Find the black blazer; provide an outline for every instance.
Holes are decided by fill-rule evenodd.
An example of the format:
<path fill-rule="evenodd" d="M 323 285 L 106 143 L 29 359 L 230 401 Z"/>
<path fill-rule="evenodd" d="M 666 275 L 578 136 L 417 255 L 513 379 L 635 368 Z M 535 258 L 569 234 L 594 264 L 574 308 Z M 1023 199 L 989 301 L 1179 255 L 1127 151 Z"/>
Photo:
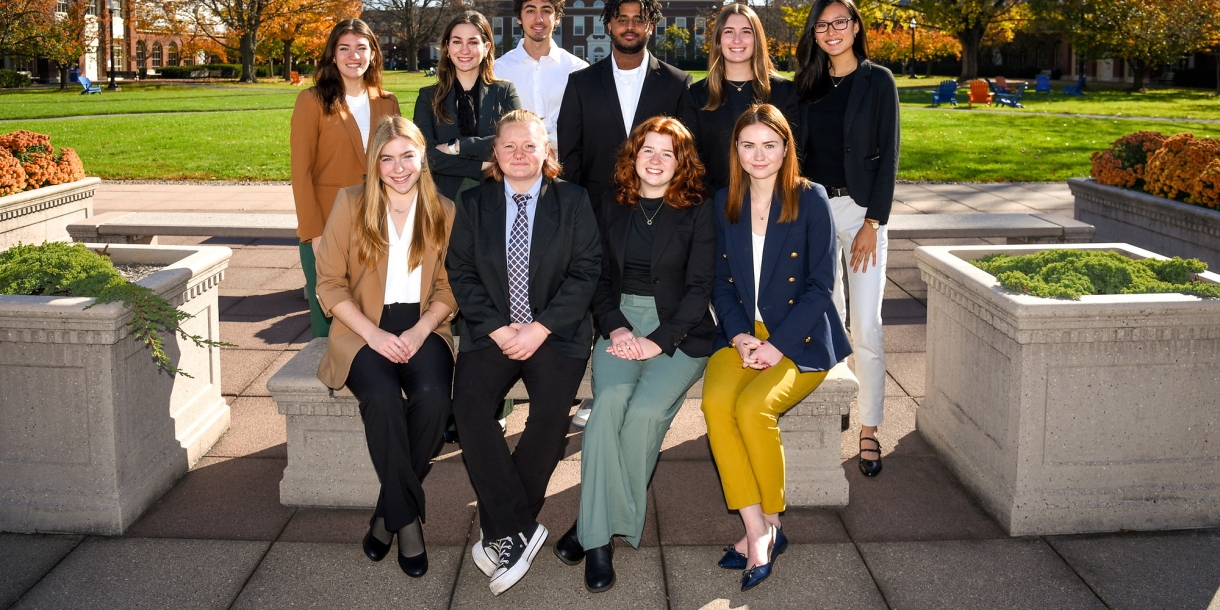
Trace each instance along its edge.
<path fill-rule="evenodd" d="M 439 191 L 447 198 L 454 199 L 463 179 L 468 178 L 481 181 L 483 177 L 482 163 L 491 159 L 496 126 L 503 115 L 512 110 L 521 108 L 521 102 L 513 84 L 508 81 L 500 81 L 490 85 L 480 84 L 480 103 L 476 137 L 461 137 L 456 118 L 456 90 L 451 88 L 444 104 L 452 122 L 441 122 L 433 112 L 432 103 L 437 85 L 422 88 L 416 100 L 413 121 L 419 128 L 427 141 L 427 159 Z M 460 155 L 449 155 L 436 150 L 437 144 L 447 142 L 455 138 L 459 140 Z"/>
<path fill-rule="evenodd" d="M 602 267 L 600 239 L 595 217 L 583 188 L 560 180 L 550 181 L 544 178 L 538 198 L 530 245 L 530 305 L 534 319 L 551 331 L 546 341 L 566 356 L 583 359 L 589 358 L 593 333 L 590 306 Z M 465 322 L 459 351 L 472 351 L 496 345 L 488 334 L 510 323 L 510 315 L 505 233 L 507 204 L 503 182 L 489 179 L 477 188 L 468 189 L 458 202 L 446 260 L 451 288 Z"/>
<path fill-rule="evenodd" d="M 866 217 L 886 224 L 891 211 L 899 160 L 900 131 L 898 91 L 891 70 L 863 58 L 859 63 L 849 96 L 844 120 L 845 170 L 848 192 L 857 205 L 868 208 Z M 806 127 L 798 141 L 807 144 L 818 135 L 809 132 L 807 119 L 800 122 Z M 802 120 L 810 105 L 802 104 Z"/>
<path fill-rule="evenodd" d="M 619 149 L 629 134 L 623 125 L 621 108 L 613 75 L 613 54 L 588 67 L 570 74 L 557 121 L 559 154 L 565 180 L 585 187 L 592 201 L 600 203 L 603 192 L 613 190 L 613 171 Z M 650 54 L 649 64 L 632 124 L 632 128 L 653 117 L 661 115 L 682 118 L 685 107 L 690 103 L 689 90 L 692 80 L 689 74 L 659 60 Z"/>
<path fill-rule="evenodd" d="M 729 162 L 732 134 L 737 119 L 725 101 L 718 109 L 710 111 L 702 110 L 709 98 L 708 82 L 706 78 L 692 85 L 690 92 L 692 103 L 683 121 L 694 137 L 705 172 L 705 185 L 710 198 L 720 189 L 728 186 L 731 168 Z M 777 107 L 789 122 L 795 134 L 799 134 L 799 107 L 793 82 L 773 74 L 770 78 L 771 89 L 770 104 Z"/>
<path fill-rule="evenodd" d="M 778 223 L 782 203 L 777 197 L 772 203 L 763 252 L 759 290 L 758 307 L 770 336 L 768 340 L 804 372 L 828 370 L 853 352 L 832 299 L 837 245 L 833 220 L 825 189 L 813 182 L 801 191 L 799 217 L 791 223 Z M 727 347 L 734 336 L 741 333 L 754 334 L 753 244 L 748 202 L 737 223 L 729 224 L 724 215 L 727 193 L 727 189 L 720 191 L 714 200 L 718 245 L 715 281 L 712 300 L 719 322 L 715 348 Z"/>
<path fill-rule="evenodd" d="M 664 353 L 672 357 L 676 348 L 695 358 L 710 356 L 716 326 L 709 308 L 715 265 L 716 236 L 710 201 L 680 211 L 665 204 L 658 212 L 651 255 L 652 289 L 661 325 L 646 337 L 659 346 Z M 627 241 L 635 208 L 619 204 L 611 191 L 604 194 L 601 211 L 603 267 L 593 301 L 593 313 L 603 337 L 608 338 L 611 331 L 624 327 L 631 329 L 631 325 L 619 308 Z"/>

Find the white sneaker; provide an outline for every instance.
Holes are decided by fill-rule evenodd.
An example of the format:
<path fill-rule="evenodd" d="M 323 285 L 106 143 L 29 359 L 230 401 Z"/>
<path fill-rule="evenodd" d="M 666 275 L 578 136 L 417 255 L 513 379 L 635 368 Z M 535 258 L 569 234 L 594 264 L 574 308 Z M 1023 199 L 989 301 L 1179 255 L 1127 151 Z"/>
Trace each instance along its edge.
<path fill-rule="evenodd" d="M 572 420 L 573 425 L 580 428 L 584 428 L 586 425 L 591 413 L 593 401 L 587 399 L 582 401 Z"/>
<path fill-rule="evenodd" d="M 520 581 L 528 571 L 534 558 L 548 535 L 548 531 L 542 524 L 538 524 L 530 538 L 523 533 L 500 539 L 499 544 L 499 566 L 492 576 L 490 587 L 493 594 L 497 596 L 510 588 Z"/>
<path fill-rule="evenodd" d="M 507 425 L 507 420 L 508 419 L 504 418 L 503 419 L 499 419 L 498 422 L 501 428 L 502 434 L 506 433 Z"/>
<path fill-rule="evenodd" d="M 486 542 L 481 538 L 472 549 L 472 556 L 476 566 L 489 578 L 493 575 L 499 564 L 499 541 L 494 541 Z"/>

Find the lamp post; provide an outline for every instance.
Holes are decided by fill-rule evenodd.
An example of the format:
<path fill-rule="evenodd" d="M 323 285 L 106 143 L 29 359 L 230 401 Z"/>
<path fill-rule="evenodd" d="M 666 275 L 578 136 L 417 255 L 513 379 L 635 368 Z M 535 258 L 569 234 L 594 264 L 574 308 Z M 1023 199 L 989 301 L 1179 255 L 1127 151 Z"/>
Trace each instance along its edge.
<path fill-rule="evenodd" d="M 110 68 L 109 71 L 109 82 L 106 90 L 119 91 L 120 89 L 115 80 L 115 72 L 116 68 L 115 61 L 114 24 L 116 13 L 121 9 L 120 0 L 109 0 L 108 5 L 110 13 L 110 19 L 108 25 L 108 33 L 109 47 L 108 51 Z"/>
<path fill-rule="evenodd" d="M 913 16 L 909 22 L 909 26 L 911 34 L 911 77 L 916 79 L 915 62 L 915 45 L 916 41 L 915 36 L 916 35 L 917 21 Z"/>

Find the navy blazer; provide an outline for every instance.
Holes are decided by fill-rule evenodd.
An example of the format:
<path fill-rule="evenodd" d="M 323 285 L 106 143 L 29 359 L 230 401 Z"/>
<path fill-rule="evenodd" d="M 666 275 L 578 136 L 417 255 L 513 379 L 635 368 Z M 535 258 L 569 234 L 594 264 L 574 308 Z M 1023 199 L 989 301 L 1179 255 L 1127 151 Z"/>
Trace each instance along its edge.
<path fill-rule="evenodd" d="M 789 223 L 778 223 L 782 203 L 777 196 L 772 203 L 762 259 L 758 306 L 770 336 L 767 340 L 805 372 L 829 370 L 852 352 L 847 336 L 831 297 L 835 273 L 836 239 L 834 225 L 825 188 L 813 183 L 807 183 L 800 194 L 798 219 Z M 732 338 L 741 333 L 754 334 L 754 312 L 753 249 L 748 204 L 744 205 L 738 222 L 731 224 L 724 218 L 728 189 L 720 189 L 715 198 L 714 217 L 718 240 L 715 281 L 713 286 L 712 303 L 718 318 L 716 350 L 729 345 Z"/>
<path fill-rule="evenodd" d="M 570 358 L 587 359 L 592 346 L 593 328 L 590 307 L 602 267 L 600 237 L 592 207 L 583 188 L 560 180 L 548 180 L 543 178 L 530 237 L 529 272 L 529 296 L 533 318 L 552 332 L 545 341 Z M 488 334 L 510 323 L 508 275 L 505 234 L 507 202 L 503 182 L 490 179 L 478 187 L 467 189 L 458 202 L 446 258 L 446 265 L 453 294 L 465 321 L 459 349 L 464 352 L 496 346 Z"/>

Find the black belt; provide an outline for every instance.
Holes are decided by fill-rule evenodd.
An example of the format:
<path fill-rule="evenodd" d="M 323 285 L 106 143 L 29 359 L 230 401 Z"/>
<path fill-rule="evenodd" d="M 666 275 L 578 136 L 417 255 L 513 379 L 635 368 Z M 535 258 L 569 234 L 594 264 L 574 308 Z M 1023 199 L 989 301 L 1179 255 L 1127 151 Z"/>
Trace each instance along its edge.
<path fill-rule="evenodd" d="M 829 198 L 844 197 L 850 197 L 847 187 L 825 187 Z"/>

